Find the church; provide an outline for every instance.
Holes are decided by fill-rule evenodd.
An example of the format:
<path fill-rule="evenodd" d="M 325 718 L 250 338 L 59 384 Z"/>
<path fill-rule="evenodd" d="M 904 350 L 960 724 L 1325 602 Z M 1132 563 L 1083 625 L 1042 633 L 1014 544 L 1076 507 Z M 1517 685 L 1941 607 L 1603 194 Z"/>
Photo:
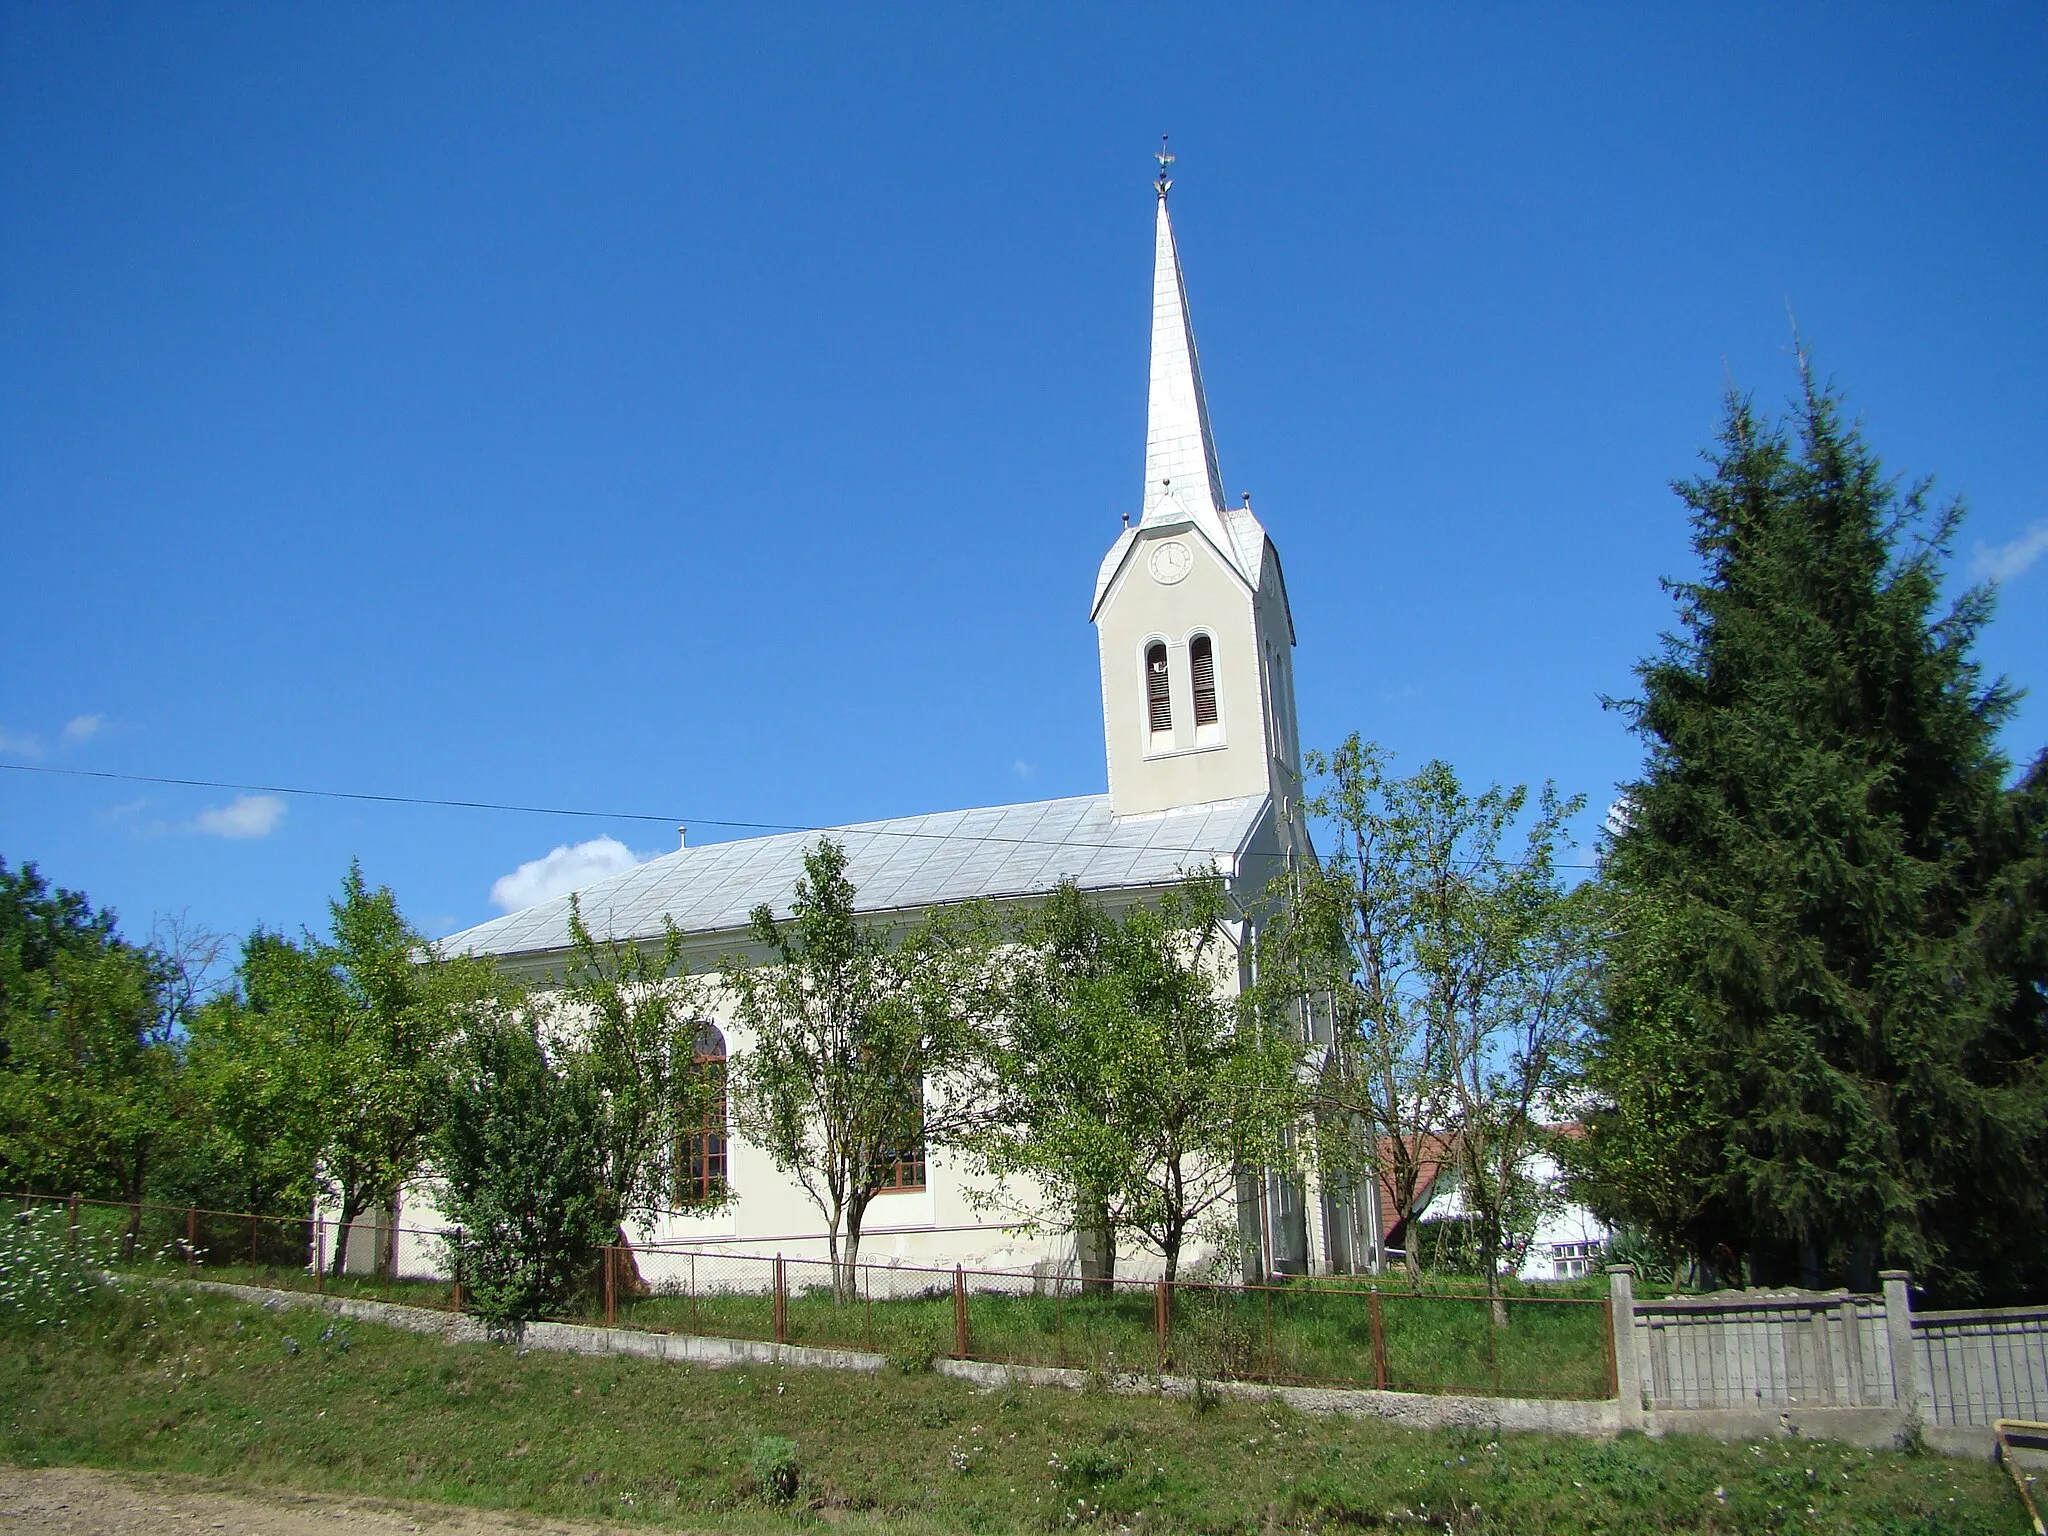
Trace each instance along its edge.
<path fill-rule="evenodd" d="M 933 908 L 980 898 L 1004 907 L 1031 903 L 1067 877 L 1113 910 L 1156 897 L 1189 868 L 1215 868 L 1240 916 L 1231 926 L 1240 988 L 1249 978 L 1251 939 L 1262 892 L 1292 857 L 1307 853 L 1292 664 L 1295 633 L 1278 550 L 1248 502 L 1233 507 L 1224 493 L 1162 169 L 1157 194 L 1149 390 L 1142 496 L 1097 570 L 1088 612 L 1098 637 L 1107 793 L 924 815 L 678 849 L 578 891 L 583 918 L 597 936 L 658 941 L 669 918 L 687 935 L 686 964 L 703 971 L 746 944 L 749 911 L 762 902 L 786 916 L 805 850 L 827 835 L 845 848 L 862 912 L 889 924 L 913 922 Z M 1013 1269 L 1071 1264 L 1073 1236 L 1022 1237 L 972 1192 L 966 1174 L 937 1150 L 905 1159 L 867 1213 L 862 1254 L 869 1262 Z M 825 1240 L 819 1211 L 761 1152 L 713 1127 L 693 1165 L 726 1181 L 735 1198 L 712 1213 L 670 1217 L 644 1237 L 710 1254 L 823 1256 Z M 1238 1206 L 1244 1265 L 1270 1274 L 1347 1272 L 1377 1266 L 1379 1203 L 1275 1176 L 1247 1181 Z M 510 973 L 535 982 L 560 969 L 570 948 L 566 894 L 447 937 L 445 951 L 493 956 Z M 699 1043 L 711 1055 L 748 1048 L 739 1025 L 714 1019 Z M 1121 1273 L 1145 1273 L 1143 1254 L 1120 1257 Z"/>

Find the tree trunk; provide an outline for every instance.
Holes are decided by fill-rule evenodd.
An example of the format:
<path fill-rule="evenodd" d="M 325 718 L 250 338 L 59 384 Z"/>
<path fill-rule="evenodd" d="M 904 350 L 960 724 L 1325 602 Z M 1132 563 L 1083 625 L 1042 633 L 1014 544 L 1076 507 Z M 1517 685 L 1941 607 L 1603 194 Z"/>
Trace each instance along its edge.
<path fill-rule="evenodd" d="M 1106 1197 L 1083 1195 L 1077 1211 L 1076 1228 L 1077 1260 L 1083 1293 L 1109 1293 L 1113 1291 L 1116 1265 L 1116 1235 Z"/>
<path fill-rule="evenodd" d="M 835 1258 L 833 1266 L 833 1290 L 835 1306 L 850 1306 L 858 1298 L 857 1265 L 866 1205 L 865 1201 L 849 1202 L 846 1214 L 846 1241 L 843 1260 Z"/>
<path fill-rule="evenodd" d="M 330 1264 L 330 1277 L 338 1279 L 344 1276 L 347 1255 L 353 1223 L 361 1216 L 364 1201 L 360 1192 L 344 1188 L 336 1227 L 334 1251 Z"/>
<path fill-rule="evenodd" d="M 1492 1228 L 1490 1222 L 1483 1228 L 1480 1240 L 1480 1254 L 1492 1326 L 1503 1329 L 1507 1323 L 1507 1313 L 1500 1285 L 1498 1240 L 1492 1235 Z"/>

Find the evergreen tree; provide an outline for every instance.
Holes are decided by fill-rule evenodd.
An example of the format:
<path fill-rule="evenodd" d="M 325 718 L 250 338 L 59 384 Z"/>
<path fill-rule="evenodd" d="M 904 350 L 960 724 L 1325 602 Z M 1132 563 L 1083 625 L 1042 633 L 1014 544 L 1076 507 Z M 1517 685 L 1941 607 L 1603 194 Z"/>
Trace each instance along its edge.
<path fill-rule="evenodd" d="M 2048 762 L 2015 788 L 1995 741 L 2017 698 L 2002 682 L 1985 683 L 1971 650 L 1993 602 L 1982 587 L 1941 608 L 1942 566 L 1962 512 L 1889 479 L 1831 394 L 1806 375 L 1794 432 L 1733 398 L 1709 474 L 1677 488 L 1690 508 L 1702 577 L 1675 586 L 1681 629 L 1638 669 L 1643 696 L 1622 706 L 1649 753 L 1603 861 L 1612 930 L 1604 1021 L 1593 1058 L 1592 1188 L 1605 1209 L 1732 1275 L 1740 1258 L 1755 1281 L 1844 1279 L 1869 1288 L 1881 1263 L 1912 1268 L 1948 1295 L 2008 1296 L 2046 1280 L 2041 1189 L 2048 1187 L 2041 910 Z"/>

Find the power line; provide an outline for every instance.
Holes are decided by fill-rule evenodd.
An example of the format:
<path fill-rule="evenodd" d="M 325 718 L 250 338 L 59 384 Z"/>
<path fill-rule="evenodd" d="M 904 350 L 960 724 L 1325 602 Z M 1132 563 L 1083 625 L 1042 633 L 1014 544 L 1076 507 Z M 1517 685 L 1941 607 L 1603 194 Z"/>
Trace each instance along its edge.
<path fill-rule="evenodd" d="M 192 787 L 385 804 L 484 810 L 605 820 L 633 820 L 673 826 L 690 825 L 769 833 L 821 833 L 858 831 L 863 835 L 946 841 L 975 841 L 1022 846 L 1074 848 L 1118 852 L 1154 852 L 1214 855 L 1216 848 L 1137 846 L 1120 843 L 1087 843 L 1064 839 L 1028 838 L 864 826 L 823 826 L 595 810 L 233 782 L 0 762 L 0 770 L 179 787 Z"/>
<path fill-rule="evenodd" d="M 0 762 L 0 770 L 55 776 L 180 787 L 202 788 L 381 804 L 480 810 L 613 821 L 628 820 L 674 826 L 685 824 L 764 833 L 824 833 L 857 830 L 853 828 L 609 811 L 261 784 Z M 863 835 L 951 841 L 968 840 L 1019 846 L 1071 848 L 1115 852 L 1153 852 L 1212 855 L 1218 851 L 1212 848 L 1146 846 L 1142 849 L 1125 843 L 1086 843 L 1063 839 L 1044 839 L 858 826 Z M 1593 865 L 1558 863 L 1559 868 L 1593 869 Z"/>

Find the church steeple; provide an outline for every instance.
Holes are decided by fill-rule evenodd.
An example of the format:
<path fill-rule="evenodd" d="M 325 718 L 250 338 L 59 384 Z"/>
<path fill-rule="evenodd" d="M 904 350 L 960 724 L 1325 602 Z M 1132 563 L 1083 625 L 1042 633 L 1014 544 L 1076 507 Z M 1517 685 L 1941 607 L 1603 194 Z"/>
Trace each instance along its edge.
<path fill-rule="evenodd" d="M 1155 185 L 1157 192 L 1154 295 L 1145 475 L 1142 521 L 1225 509 L 1224 496 L 1168 202 L 1171 183 L 1164 170 L 1173 157 L 1165 153 L 1162 140 L 1161 173 Z"/>
<path fill-rule="evenodd" d="M 1276 551 L 1250 507 L 1225 506 L 1167 198 L 1164 145 L 1156 191 L 1155 281 L 1144 496 L 1140 522 L 1124 528 L 1099 569 L 1091 617 L 1097 625 L 1111 804 L 1117 816 L 1142 815 L 1251 795 L 1266 795 L 1282 822 L 1292 828 L 1299 799 L 1299 760 L 1292 683 L 1293 629 Z"/>

